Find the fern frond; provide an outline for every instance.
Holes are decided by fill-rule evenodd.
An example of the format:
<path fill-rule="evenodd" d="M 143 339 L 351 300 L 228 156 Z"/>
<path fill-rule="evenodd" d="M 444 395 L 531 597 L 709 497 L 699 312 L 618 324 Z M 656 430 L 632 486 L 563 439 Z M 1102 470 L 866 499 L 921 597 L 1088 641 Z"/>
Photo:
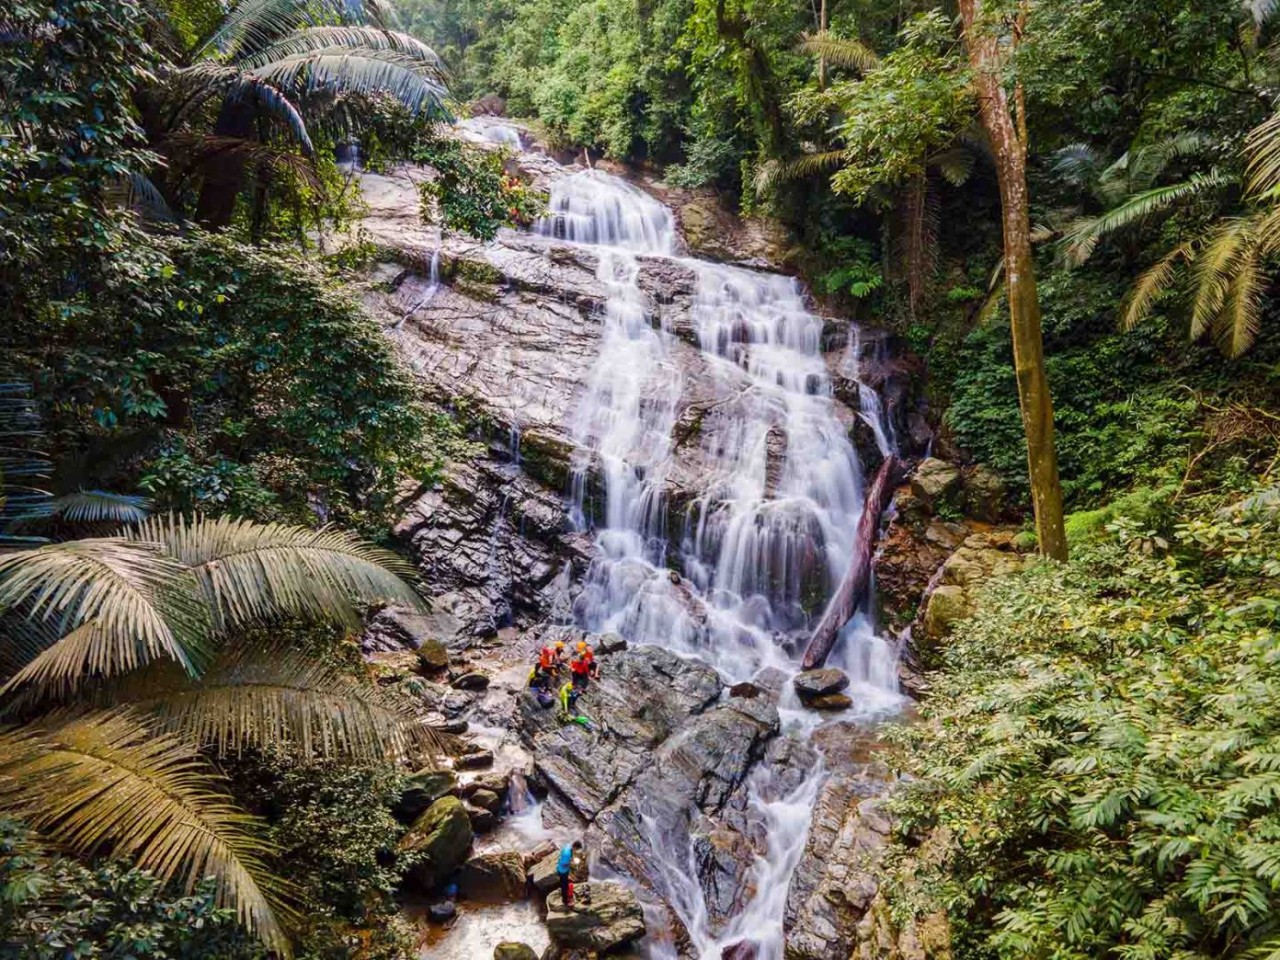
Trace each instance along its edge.
<path fill-rule="evenodd" d="M 160 553 L 154 544 L 115 537 L 64 542 L 0 555 L 0 611 L 43 622 L 58 640 L 25 665 L 0 688 L 4 694 L 25 683 L 53 684 L 71 690 L 89 675 L 112 676 L 164 657 L 173 661 L 193 675 L 205 653 L 211 627 L 208 610 L 197 593 L 195 577 L 180 563 Z"/>
<path fill-rule="evenodd" d="M 756 173 L 754 184 L 757 193 L 763 193 L 777 183 L 803 179 L 815 175 L 828 173 L 837 169 L 848 159 L 844 150 L 830 150 L 801 156 L 787 161 L 773 159 L 761 164 Z"/>
<path fill-rule="evenodd" d="M 837 37 L 829 31 L 821 31 L 816 33 L 803 35 L 800 47 L 803 51 L 822 59 L 832 66 L 856 71 L 865 74 L 879 67 L 879 58 L 872 49 L 860 41 Z"/>
<path fill-rule="evenodd" d="M 1245 177 L 1247 194 L 1256 199 L 1268 195 L 1275 195 L 1280 189 L 1280 113 L 1276 113 L 1250 131 L 1246 139 L 1245 151 L 1246 157 Z"/>
<path fill-rule="evenodd" d="M 286 954 L 290 948 L 274 908 L 285 888 L 264 869 L 261 858 L 272 848 L 253 834 L 254 818 L 235 809 L 227 796 L 215 790 L 213 774 L 192 746 L 171 735 L 157 735 L 127 711 L 112 711 L 79 715 L 51 715 L 38 725 L 0 729 L 0 808 L 62 845 L 86 856 L 109 851 L 152 871 L 164 882 L 176 881 L 189 893 L 206 875 L 216 877 L 218 905 L 234 909 L 241 923 L 271 948 Z"/>
<path fill-rule="evenodd" d="M 956 146 L 937 154 L 930 158 L 929 162 L 937 166 L 943 176 L 952 186 L 959 187 L 967 183 L 971 176 L 975 166 L 976 156 L 973 151 L 964 146 Z"/>
<path fill-rule="evenodd" d="M 395 554 L 369 544 L 349 533 L 327 528 L 316 530 L 279 524 L 260 524 L 230 517 L 188 519 L 172 516 L 164 518 L 153 517 L 125 535 L 137 540 L 156 542 L 194 574 L 199 588 L 213 614 L 215 628 L 222 633 L 287 617 L 311 620 L 334 620 L 357 628 L 365 605 L 381 601 L 402 603 L 416 609 L 424 609 L 424 603 L 407 581 L 415 577 L 414 567 Z"/>

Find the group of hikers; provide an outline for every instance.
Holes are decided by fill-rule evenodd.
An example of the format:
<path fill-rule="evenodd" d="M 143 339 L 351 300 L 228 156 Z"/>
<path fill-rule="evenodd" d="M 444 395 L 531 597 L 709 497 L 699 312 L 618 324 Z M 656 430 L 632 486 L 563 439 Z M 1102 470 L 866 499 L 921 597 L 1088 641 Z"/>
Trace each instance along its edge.
<path fill-rule="evenodd" d="M 566 645 L 563 639 L 542 647 L 530 675 L 529 684 L 544 706 L 549 706 L 558 699 L 561 719 L 566 722 L 575 722 L 591 728 L 590 719 L 577 714 L 577 701 L 590 685 L 591 681 L 599 678 L 600 668 L 590 644 L 580 640 L 576 645 L 575 656 L 566 660 Z M 569 679 L 561 683 L 563 671 L 567 666 Z"/>

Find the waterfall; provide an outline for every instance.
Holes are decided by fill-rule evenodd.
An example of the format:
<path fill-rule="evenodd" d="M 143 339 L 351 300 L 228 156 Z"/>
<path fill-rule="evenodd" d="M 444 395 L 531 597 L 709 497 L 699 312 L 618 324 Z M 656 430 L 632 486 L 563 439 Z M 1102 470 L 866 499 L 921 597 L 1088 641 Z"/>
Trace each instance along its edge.
<path fill-rule="evenodd" d="M 802 288 L 793 278 L 676 256 L 677 238 L 672 212 L 644 191 L 601 171 L 583 171 L 553 182 L 548 214 L 532 228 L 542 236 L 590 246 L 598 257 L 597 278 L 606 290 L 600 351 L 569 427 L 576 446 L 570 494 L 571 521 L 594 536 L 597 552 L 574 604 L 573 617 L 590 632 L 617 632 L 636 643 L 656 644 L 708 661 L 730 682 L 751 679 L 767 666 L 795 674 L 803 642 L 845 572 L 863 502 L 863 472 L 851 440 L 849 418 L 835 401 L 822 347 L 823 321 L 807 309 Z M 825 775 L 818 762 L 799 785 L 784 786 L 765 763 L 746 782 L 750 807 L 768 838 L 755 866 L 751 901 L 721 930 L 713 930 L 692 858 L 686 810 L 655 810 L 641 824 L 654 854 L 654 887 L 682 921 L 699 956 L 711 960 L 736 943 L 749 940 L 760 960 L 781 960 L 786 891 L 806 841 L 811 812 Z M 675 258 L 694 274 L 693 335 L 714 387 L 714 398 L 698 411 L 694 440 L 707 480 L 682 502 L 671 502 L 669 484 L 684 375 L 674 356 L 683 347 L 674 332 L 655 324 L 639 281 L 645 257 Z M 832 662 L 849 672 L 860 717 L 897 704 L 896 653 L 861 616 L 844 629 Z M 822 720 L 799 706 L 788 683 L 779 708 L 785 727 L 805 738 Z M 861 409 L 886 451 L 894 444 L 873 389 Z"/>
<path fill-rule="evenodd" d="M 515 126 L 490 117 L 478 116 L 458 121 L 457 127 L 478 140 L 507 147 L 514 151 L 520 151 L 523 147 L 519 130 Z"/>

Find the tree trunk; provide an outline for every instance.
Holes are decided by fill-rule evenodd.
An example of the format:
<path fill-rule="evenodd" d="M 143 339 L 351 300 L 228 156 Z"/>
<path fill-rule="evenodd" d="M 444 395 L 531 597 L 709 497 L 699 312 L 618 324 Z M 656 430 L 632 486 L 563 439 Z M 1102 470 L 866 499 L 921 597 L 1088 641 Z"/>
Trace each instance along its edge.
<path fill-rule="evenodd" d="M 881 517 L 888 504 L 900 470 L 900 460 L 891 453 L 881 464 L 867 493 L 857 528 L 851 561 L 845 576 L 810 638 L 802 664 L 804 670 L 820 668 L 828 657 L 842 627 L 851 619 L 868 587 L 872 568 L 872 560 L 879 533 Z"/>
<path fill-rule="evenodd" d="M 828 28 L 828 4 L 827 0 L 821 0 L 819 18 L 819 33 L 824 35 Z M 826 62 L 824 57 L 819 57 L 818 70 L 818 84 L 820 89 L 825 89 L 827 84 Z"/>
<path fill-rule="evenodd" d="M 208 229 L 220 230 L 230 225 L 239 193 L 243 187 L 244 167 L 242 159 L 233 155 L 225 155 L 206 172 L 197 203 L 196 220 Z M 223 102 L 213 132 L 216 137 L 249 139 L 254 134 L 255 109 L 247 95 L 230 94 Z"/>
<path fill-rule="evenodd" d="M 1004 64 L 998 39 L 982 25 L 982 0 L 959 0 L 965 43 L 973 73 L 981 118 L 994 150 L 1001 198 L 1006 277 L 1018 395 L 1027 443 L 1028 470 L 1040 553 L 1060 561 L 1067 558 L 1061 491 L 1054 441 L 1053 408 L 1044 367 L 1041 321 L 1030 236 L 1029 203 L 1026 175 L 1027 136 L 1024 99 L 1021 84 L 1014 88 L 1018 111 L 1016 126 L 1002 79 Z M 1024 24 L 1021 16 L 1015 29 L 1019 34 Z"/>

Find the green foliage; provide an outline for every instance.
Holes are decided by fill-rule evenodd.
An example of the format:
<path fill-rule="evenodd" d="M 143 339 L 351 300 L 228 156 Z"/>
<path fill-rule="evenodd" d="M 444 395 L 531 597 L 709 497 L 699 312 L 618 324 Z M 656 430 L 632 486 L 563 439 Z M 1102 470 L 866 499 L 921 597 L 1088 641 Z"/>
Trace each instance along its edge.
<path fill-rule="evenodd" d="M 1134 336 L 1117 332 L 1115 326 L 1116 291 L 1099 278 L 1061 271 L 1045 277 L 1039 286 L 1045 327 L 1048 378 L 1055 403 L 1058 455 L 1067 504 L 1086 506 L 1124 489 L 1139 478 L 1149 484 L 1180 475 L 1199 435 L 1200 412 L 1194 395 L 1172 382 L 1164 357 L 1169 347 L 1168 334 L 1151 327 Z M 951 401 L 945 419 L 960 446 L 971 452 L 976 461 L 991 464 L 1005 479 L 1012 497 L 1023 499 L 1027 496 L 1026 466 L 1008 323 L 1002 311 L 967 335 L 951 362 Z"/>
<path fill-rule="evenodd" d="M 1 334 L 14 358 L 32 372 L 45 403 L 47 427 L 60 449 L 82 451 L 76 461 L 63 464 L 67 482 L 93 482 L 123 490 L 139 486 L 153 494 L 159 507 L 238 513 L 265 518 L 307 518 L 315 508 L 324 515 L 374 521 L 386 514 L 402 477 L 429 478 L 433 460 L 425 412 L 416 404 L 414 388 L 376 324 L 311 265 L 296 256 L 247 248 L 226 238 L 194 232 L 185 238 L 153 238 L 148 248 L 132 248 L 112 259 L 99 295 L 47 306 L 35 323 L 13 327 Z"/>
<path fill-rule="evenodd" d="M 102 861 L 86 865 L 48 851 L 21 823 L 0 819 L 0 958 L 7 960 L 61 960 L 97 958 L 104 960 L 263 960 L 268 954 L 237 925 L 234 911 L 216 906 L 213 881 L 202 882 L 190 896 L 168 896 L 156 875 L 119 861 Z"/>
<path fill-rule="evenodd" d="M 1255 510 L 1152 512 L 1146 524 L 1117 516 L 1105 541 L 1077 547 L 1075 559 L 993 582 L 980 601 L 977 615 L 959 624 L 923 707 L 924 723 L 903 730 L 908 768 L 921 779 L 898 803 L 903 839 L 891 857 L 901 870 L 890 897 L 899 920 L 940 905 L 951 915 L 956 958 L 1221 958 L 1277 949 L 1275 918 L 1280 910 L 1280 752 L 1280 515 L 1272 505 Z M 928 853 L 912 848 L 924 836 Z"/>
<path fill-rule="evenodd" d="M 895 188 L 924 173 L 931 157 L 951 147 L 972 120 L 974 105 L 967 69 L 950 21 L 939 12 L 918 16 L 903 29 L 902 45 L 887 56 L 865 79 L 846 81 L 819 95 L 841 116 L 838 132 L 848 160 L 831 180 L 834 190 L 864 202 L 881 188 Z"/>
<path fill-rule="evenodd" d="M 870 296 L 883 285 L 884 278 L 880 268 L 880 262 L 872 243 L 857 237 L 840 237 L 825 246 L 822 252 L 824 257 L 834 262 L 838 265 L 822 275 L 817 282 L 821 290 L 830 294 L 844 294 L 857 299 L 864 299 Z"/>
<path fill-rule="evenodd" d="M 400 875 L 411 864 L 395 851 L 404 829 L 390 813 L 403 792 L 404 776 L 388 765 L 359 766 L 328 761 L 305 761 L 292 757 L 267 754 L 242 762 L 235 774 L 238 792 L 270 822 L 266 833 L 278 849 L 277 868 L 298 879 L 304 922 L 297 955 L 306 960 L 398 960 L 412 956 L 414 943 L 398 915 L 394 896 Z"/>
<path fill-rule="evenodd" d="M 423 218 L 429 222 L 436 219 L 435 210 L 445 227 L 465 233 L 485 241 L 492 240 L 502 224 L 527 225 L 540 215 L 545 206 L 545 195 L 531 189 L 520 179 L 504 172 L 503 154 L 453 140 L 442 140 L 420 150 L 416 159 L 433 167 L 437 176 L 421 184 Z"/>

